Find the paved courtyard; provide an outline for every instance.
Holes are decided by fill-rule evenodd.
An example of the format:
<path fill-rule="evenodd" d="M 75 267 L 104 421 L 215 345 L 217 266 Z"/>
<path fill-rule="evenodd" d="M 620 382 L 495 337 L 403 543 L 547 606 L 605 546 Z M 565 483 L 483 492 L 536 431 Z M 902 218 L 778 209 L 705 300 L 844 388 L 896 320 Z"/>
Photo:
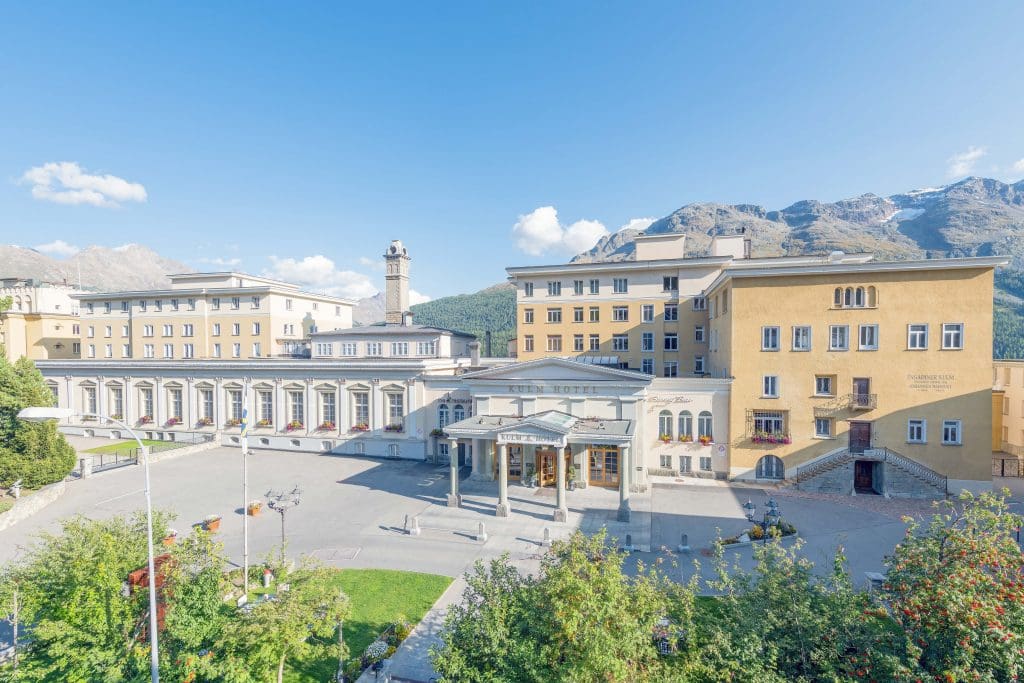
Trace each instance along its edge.
<path fill-rule="evenodd" d="M 288 555 L 310 554 L 333 566 L 388 568 L 460 576 L 476 561 L 507 553 L 524 571 L 536 572 L 543 549 L 541 542 L 546 528 L 556 540 L 579 528 L 591 534 L 603 527 L 623 545 L 628 537 L 637 549 L 626 566 L 635 567 L 635 558 L 649 563 L 662 554 L 661 547 L 675 549 L 685 532 L 693 551 L 680 562 L 682 579 L 693 573 L 690 559 L 700 558 L 718 534 L 733 535 L 747 527 L 741 505 L 749 498 L 762 509 L 770 493 L 779 502 L 784 517 L 796 525 L 806 544 L 804 553 L 825 571 L 838 544 L 845 546 L 855 580 L 862 584 L 864 571 L 877 571 L 903 532 L 902 514 L 926 514 L 930 505 L 917 501 L 892 501 L 874 497 L 839 498 L 691 480 L 662 480 L 632 499 L 633 516 L 629 524 L 616 521 L 618 491 L 593 487 L 567 493 L 570 514 L 566 524 L 551 521 L 555 490 L 510 486 L 511 517 L 495 518 L 496 482 L 461 480 L 464 508 L 447 508 L 448 469 L 433 464 L 292 452 L 254 451 L 249 458 L 250 499 L 263 498 L 268 489 L 302 489 L 301 504 L 287 513 Z M 219 535 L 231 560 L 241 564 L 242 526 L 241 457 L 238 448 L 219 447 L 204 452 L 165 459 L 152 464 L 153 505 L 176 513 L 174 527 L 184 532 L 211 513 L 224 517 Z M 0 533 L 0 563 L 13 558 L 42 531 L 57 531 L 61 519 L 77 514 L 99 519 L 144 508 L 142 468 L 130 466 L 69 482 L 65 496 L 33 516 Z M 427 680 L 431 674 L 424 656 L 443 618 L 446 604 L 459 599 L 463 583 L 457 581 L 395 659 L 394 673 L 409 680 Z M 280 517 L 267 509 L 250 521 L 250 562 L 256 563 L 280 546 Z M 406 519 L 416 516 L 422 532 L 416 537 L 405 534 Z M 740 563 L 749 566 L 752 553 L 749 547 L 736 553 Z M 487 541 L 477 538 L 480 522 L 486 525 Z M 96 445 L 75 439 L 78 449 Z"/>

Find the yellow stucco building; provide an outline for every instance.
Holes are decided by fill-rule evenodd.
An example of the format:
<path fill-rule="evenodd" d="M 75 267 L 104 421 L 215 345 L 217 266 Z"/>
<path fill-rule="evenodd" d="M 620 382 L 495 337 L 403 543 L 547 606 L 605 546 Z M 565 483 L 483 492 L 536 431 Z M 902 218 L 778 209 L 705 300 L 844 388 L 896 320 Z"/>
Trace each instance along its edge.
<path fill-rule="evenodd" d="M 0 312 L 0 340 L 7 358 L 12 361 L 22 356 L 35 360 L 79 358 L 79 336 L 78 303 L 71 297 L 78 291 L 66 285 L 47 283 L 31 280 L 11 278 L 0 280 L 0 300 L 10 301 L 9 309 Z"/>
<path fill-rule="evenodd" d="M 992 381 L 993 393 L 993 408 L 992 451 L 1018 458 L 1024 457 L 1024 360 L 1003 360 L 994 360 Z"/>
<path fill-rule="evenodd" d="M 991 367 L 993 271 L 1007 259 L 994 257 L 878 262 L 864 253 L 751 259 L 747 240 L 741 235 L 714 238 L 710 257 L 687 258 L 684 235 L 660 235 L 638 238 L 635 261 L 508 268 L 510 279 L 517 287 L 518 356 L 522 361 L 558 355 L 668 378 L 730 378 L 728 436 L 714 441 L 727 449 L 727 475 L 732 478 L 796 480 L 802 487 L 839 493 L 872 492 L 896 496 L 990 488 L 992 417 Z M 672 437 L 672 421 L 666 421 L 662 436 Z"/>

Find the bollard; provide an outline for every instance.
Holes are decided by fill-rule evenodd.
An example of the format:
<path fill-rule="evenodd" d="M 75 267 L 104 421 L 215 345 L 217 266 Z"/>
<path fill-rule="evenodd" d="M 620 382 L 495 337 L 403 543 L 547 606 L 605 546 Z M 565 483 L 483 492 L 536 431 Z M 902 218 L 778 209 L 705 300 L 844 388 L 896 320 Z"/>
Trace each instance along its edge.
<path fill-rule="evenodd" d="M 13 498 L 20 499 L 22 484 L 22 479 L 18 479 L 11 484 L 9 491 Z"/>
<path fill-rule="evenodd" d="M 269 568 L 265 568 L 263 572 L 263 588 L 269 588 L 271 583 L 273 579 L 273 575 Z"/>
<path fill-rule="evenodd" d="M 410 526 L 410 515 L 406 514 L 404 519 L 403 530 L 404 530 L 408 533 Z"/>
<path fill-rule="evenodd" d="M 633 549 L 632 539 L 631 534 L 626 534 L 626 542 L 624 548 L 627 552 L 631 552 Z"/>
<path fill-rule="evenodd" d="M 93 461 L 92 457 L 82 457 L 79 462 L 80 464 L 80 468 L 79 473 L 81 478 L 87 478 L 92 475 Z"/>
<path fill-rule="evenodd" d="M 543 537 L 541 545 L 544 547 L 551 547 L 552 543 L 550 535 L 550 528 L 545 527 L 543 531 Z"/>
<path fill-rule="evenodd" d="M 689 553 L 691 550 L 688 540 L 688 534 L 682 532 L 678 551 L 681 553 Z"/>
<path fill-rule="evenodd" d="M 484 522 L 479 522 L 478 527 L 478 531 L 476 539 L 481 542 L 486 542 L 488 538 L 486 531 Z"/>
<path fill-rule="evenodd" d="M 411 525 L 408 530 L 408 534 L 412 536 L 418 536 L 421 532 L 420 527 L 418 521 L 418 516 L 412 516 L 411 521 Z"/>

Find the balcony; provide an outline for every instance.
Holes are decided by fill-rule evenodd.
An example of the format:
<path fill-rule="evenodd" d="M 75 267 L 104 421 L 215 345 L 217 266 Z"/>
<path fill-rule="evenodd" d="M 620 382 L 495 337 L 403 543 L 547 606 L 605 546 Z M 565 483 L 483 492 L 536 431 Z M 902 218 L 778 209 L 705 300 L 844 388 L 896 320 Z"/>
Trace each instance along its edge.
<path fill-rule="evenodd" d="M 849 408 L 852 410 L 871 410 L 877 408 L 877 394 L 857 393 L 853 393 L 848 396 L 849 402 Z"/>

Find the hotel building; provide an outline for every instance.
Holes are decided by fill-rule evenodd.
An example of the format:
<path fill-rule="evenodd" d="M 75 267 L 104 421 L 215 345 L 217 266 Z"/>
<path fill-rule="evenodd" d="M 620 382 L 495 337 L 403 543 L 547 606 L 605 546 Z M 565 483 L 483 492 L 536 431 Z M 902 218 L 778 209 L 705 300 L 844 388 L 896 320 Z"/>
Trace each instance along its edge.
<path fill-rule="evenodd" d="M 77 294 L 81 315 L 81 346 L 83 359 L 119 360 L 130 359 L 202 359 L 235 361 L 272 357 L 309 358 L 310 335 L 317 330 L 351 326 L 353 301 L 301 291 L 298 286 L 267 278 L 232 272 L 170 274 L 171 288 L 158 290 Z"/>
<path fill-rule="evenodd" d="M 1004 466 L 997 463 L 993 463 L 993 474 L 1010 476 L 1024 476 L 1024 464 L 1021 460 L 1024 456 L 1024 360 L 1002 360 L 994 360 L 993 377 L 993 398 L 992 449 L 994 458 L 1012 460 L 1014 464 Z"/>
<path fill-rule="evenodd" d="M 10 308 L 0 312 L 0 340 L 7 358 L 12 361 L 22 356 L 34 360 L 78 358 L 80 350 L 80 322 L 78 318 L 78 302 L 73 298 L 79 291 L 65 284 L 46 283 L 28 279 L 11 278 L 0 280 L 0 300 L 10 298 Z"/>

